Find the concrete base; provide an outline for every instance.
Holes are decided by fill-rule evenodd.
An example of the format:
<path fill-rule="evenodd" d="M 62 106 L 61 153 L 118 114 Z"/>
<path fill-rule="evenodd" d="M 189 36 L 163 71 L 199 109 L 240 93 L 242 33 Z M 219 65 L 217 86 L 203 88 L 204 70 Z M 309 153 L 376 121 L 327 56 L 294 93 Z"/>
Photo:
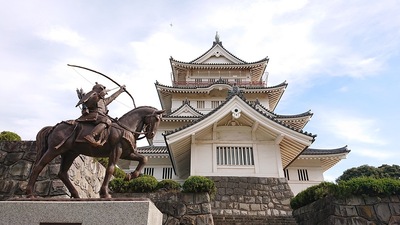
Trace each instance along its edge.
<path fill-rule="evenodd" d="M 0 225 L 16 224 L 21 225 L 31 224 L 35 225 L 46 224 L 78 224 L 87 225 L 91 224 L 96 225 L 124 224 L 147 225 L 161 225 L 163 214 L 157 209 L 152 201 L 148 199 L 112 199 L 108 200 L 100 199 L 83 199 L 78 200 L 60 199 L 56 200 L 52 199 L 26 200 L 20 200 L 12 201 L 0 201 Z"/>

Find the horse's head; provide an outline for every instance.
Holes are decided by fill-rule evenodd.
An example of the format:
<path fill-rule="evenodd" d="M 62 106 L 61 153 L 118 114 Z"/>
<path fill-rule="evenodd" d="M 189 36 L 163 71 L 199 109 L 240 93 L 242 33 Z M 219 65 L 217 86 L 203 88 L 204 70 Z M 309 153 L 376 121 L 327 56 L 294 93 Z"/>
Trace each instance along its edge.
<path fill-rule="evenodd" d="M 143 131 L 145 134 L 145 136 L 150 143 L 156 134 L 160 121 L 161 123 L 162 115 L 165 111 L 166 110 L 155 110 L 152 114 L 148 115 L 145 116 L 144 120 L 144 124 L 145 126 Z"/>

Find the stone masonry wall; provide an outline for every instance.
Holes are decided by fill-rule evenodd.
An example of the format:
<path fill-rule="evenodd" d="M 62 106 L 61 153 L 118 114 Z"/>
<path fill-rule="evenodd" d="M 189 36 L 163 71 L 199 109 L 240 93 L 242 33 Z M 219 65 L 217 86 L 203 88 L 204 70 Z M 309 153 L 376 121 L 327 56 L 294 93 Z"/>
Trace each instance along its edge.
<path fill-rule="evenodd" d="M 206 193 L 186 193 L 170 191 L 163 191 L 161 190 L 156 192 L 150 193 L 114 193 L 112 197 L 121 198 L 147 198 L 153 201 L 156 206 L 163 214 L 163 225 L 214 225 L 213 218 L 211 211 L 210 196 Z"/>
<path fill-rule="evenodd" d="M 252 225 L 265 224 L 275 224 L 273 225 L 283 224 L 287 225 L 296 224 L 292 214 L 292 210 L 290 206 L 290 199 L 294 196 L 285 178 L 272 178 L 250 177 L 208 177 L 214 181 L 217 188 L 217 192 L 212 204 L 212 212 L 215 225 L 240 224 Z"/>
<path fill-rule="evenodd" d="M 36 145 L 34 141 L 2 141 L 0 144 L 0 200 L 6 200 L 12 198 L 25 197 L 25 189 L 27 184 L 31 169 L 36 157 Z M 105 168 L 90 157 L 82 156 L 78 156 L 75 160 L 68 173 L 73 184 L 74 184 L 82 198 L 99 198 L 99 190 L 105 174 Z M 45 167 L 39 176 L 35 186 L 35 191 L 36 195 L 44 197 L 52 197 L 69 198 L 70 194 L 62 182 L 57 176 L 60 166 L 60 157 L 56 157 L 50 164 Z"/>
<path fill-rule="evenodd" d="M 400 196 L 393 196 L 381 198 L 377 197 L 363 197 L 352 197 L 347 199 L 341 200 L 330 197 L 326 197 L 308 205 L 295 210 L 294 210 L 293 214 L 299 225 L 306 225 L 310 224 L 317 225 L 348 225 L 346 224 L 373 225 L 383 224 L 392 225 L 400 225 Z"/>

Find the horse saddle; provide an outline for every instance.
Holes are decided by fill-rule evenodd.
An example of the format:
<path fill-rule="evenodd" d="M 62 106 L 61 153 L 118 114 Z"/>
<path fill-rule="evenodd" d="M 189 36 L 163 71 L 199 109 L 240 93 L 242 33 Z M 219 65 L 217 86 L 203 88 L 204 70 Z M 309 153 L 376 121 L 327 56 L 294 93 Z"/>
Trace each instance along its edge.
<path fill-rule="evenodd" d="M 75 142 L 84 143 L 84 142 L 88 142 L 84 137 L 92 133 L 92 131 L 96 125 L 97 124 L 95 124 L 91 122 L 85 122 L 74 120 L 70 120 L 66 121 L 63 121 L 66 123 L 75 126 L 75 130 L 76 134 L 75 137 Z M 96 141 L 97 141 L 102 145 L 106 142 L 109 134 L 109 130 L 110 129 L 106 128 L 100 134 L 95 137 Z"/>

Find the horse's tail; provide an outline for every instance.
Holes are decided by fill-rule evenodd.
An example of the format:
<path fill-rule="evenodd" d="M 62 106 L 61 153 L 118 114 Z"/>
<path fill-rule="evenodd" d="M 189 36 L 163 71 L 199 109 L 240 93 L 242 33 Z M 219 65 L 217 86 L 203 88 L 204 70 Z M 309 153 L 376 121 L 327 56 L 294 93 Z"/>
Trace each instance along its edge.
<path fill-rule="evenodd" d="M 53 128 L 52 126 L 48 126 L 44 127 L 37 133 L 36 138 L 36 150 L 37 154 L 35 162 L 36 165 L 40 159 L 48 149 L 48 145 L 47 140 L 50 133 Z"/>

